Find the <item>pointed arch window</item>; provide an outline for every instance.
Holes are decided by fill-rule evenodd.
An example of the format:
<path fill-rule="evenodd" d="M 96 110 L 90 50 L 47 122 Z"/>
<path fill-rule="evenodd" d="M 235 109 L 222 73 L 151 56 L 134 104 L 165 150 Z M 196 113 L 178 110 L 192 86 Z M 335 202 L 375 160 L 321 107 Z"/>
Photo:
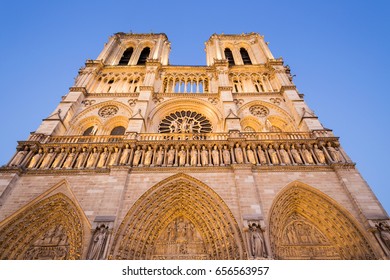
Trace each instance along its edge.
<path fill-rule="evenodd" d="M 125 127 L 121 126 L 116 126 L 118 127 L 114 127 L 111 131 L 110 135 L 124 135 L 125 133 L 125 129 L 126 131 Z"/>
<path fill-rule="evenodd" d="M 133 48 L 131 47 L 129 48 L 127 48 L 124 52 L 118 64 L 119 65 L 128 65 L 129 62 L 133 52 Z"/>
<path fill-rule="evenodd" d="M 251 65 L 252 63 L 250 59 L 249 55 L 246 49 L 244 48 L 240 48 L 240 52 L 244 65 Z"/>
<path fill-rule="evenodd" d="M 137 65 L 145 65 L 146 63 L 147 58 L 148 58 L 150 53 L 150 49 L 149 47 L 145 47 L 142 51 L 139 58 Z"/>
<path fill-rule="evenodd" d="M 96 132 L 96 130 L 94 126 L 92 126 L 88 127 L 83 133 L 83 136 L 90 136 L 95 134 Z"/>
<path fill-rule="evenodd" d="M 235 64 L 232 52 L 229 48 L 226 48 L 224 52 L 226 60 L 227 58 L 229 65 L 230 66 L 236 65 Z"/>

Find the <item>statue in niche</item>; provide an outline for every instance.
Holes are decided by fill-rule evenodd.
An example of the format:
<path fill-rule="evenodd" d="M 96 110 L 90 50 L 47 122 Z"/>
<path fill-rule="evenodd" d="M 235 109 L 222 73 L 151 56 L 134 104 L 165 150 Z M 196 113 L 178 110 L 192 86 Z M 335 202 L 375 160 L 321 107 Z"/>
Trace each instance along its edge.
<path fill-rule="evenodd" d="M 240 143 L 236 143 L 234 150 L 236 161 L 236 162 L 240 164 L 243 163 L 243 153 L 241 148 L 239 144 Z"/>
<path fill-rule="evenodd" d="M 162 146 L 160 146 L 157 152 L 156 158 L 156 162 L 155 165 L 157 166 L 161 166 L 163 162 L 164 156 L 164 151 Z"/>
<path fill-rule="evenodd" d="M 224 164 L 226 165 L 230 165 L 231 161 L 230 156 L 230 152 L 227 147 L 228 146 L 224 145 L 222 153 L 223 157 Z"/>
<path fill-rule="evenodd" d="M 381 239 L 389 251 L 390 249 L 390 227 L 387 225 L 381 222 L 377 224 L 376 227 L 379 233 L 379 235 Z"/>
<path fill-rule="evenodd" d="M 75 167 L 81 169 L 79 168 L 83 168 L 85 158 L 87 157 L 88 151 L 87 153 L 87 148 L 85 147 L 83 147 L 82 152 L 78 155 Z"/>
<path fill-rule="evenodd" d="M 36 168 L 39 161 L 43 155 L 43 153 L 42 149 L 39 149 L 38 153 L 33 156 L 28 166 L 28 168 Z"/>
<path fill-rule="evenodd" d="M 72 168 L 72 163 L 76 155 L 76 148 L 72 148 L 67 157 L 63 165 L 63 167 L 68 169 L 71 168 Z"/>
<path fill-rule="evenodd" d="M 52 168 L 60 168 L 60 165 L 62 161 L 66 155 L 65 148 L 62 148 L 60 152 L 57 155 L 52 164 Z"/>
<path fill-rule="evenodd" d="M 248 160 L 251 164 L 256 165 L 256 161 L 254 152 L 253 151 L 250 146 L 249 144 L 247 147 L 246 153 L 247 151 L 247 156 Z"/>
<path fill-rule="evenodd" d="M 208 152 L 205 146 L 202 146 L 201 157 L 201 162 L 202 166 L 207 166 L 208 164 Z"/>
<path fill-rule="evenodd" d="M 49 164 L 50 166 L 51 161 L 55 155 L 54 149 L 52 148 L 50 148 L 49 151 L 44 157 L 40 166 L 41 169 L 45 169 L 49 168 Z"/>
<path fill-rule="evenodd" d="M 312 156 L 309 150 L 307 148 L 306 150 L 306 145 L 302 145 L 302 154 L 304 159 L 307 164 L 314 164 L 314 161 Z"/>
<path fill-rule="evenodd" d="M 127 163 L 130 152 L 129 146 L 130 145 L 126 144 L 124 150 L 123 148 L 122 154 L 120 158 L 119 163 L 121 165 L 126 165 Z"/>
<path fill-rule="evenodd" d="M 97 167 L 102 168 L 104 167 L 109 154 L 108 149 L 106 146 L 103 151 L 100 155 L 99 160 L 97 164 Z"/>
<path fill-rule="evenodd" d="M 272 164 L 279 164 L 279 161 L 276 150 L 274 149 L 272 144 L 270 144 L 269 147 L 268 151 Z"/>
<path fill-rule="evenodd" d="M 108 165 L 108 166 L 112 166 L 116 164 L 117 159 L 119 155 L 119 151 L 118 147 L 114 147 L 113 154 L 112 152 L 109 160 Z"/>
<path fill-rule="evenodd" d="M 342 162 L 342 160 L 339 152 L 336 148 L 332 147 L 332 146 L 331 142 L 328 142 L 327 145 L 327 149 L 331 157 L 334 162 Z"/>
<path fill-rule="evenodd" d="M 291 161 L 289 156 L 287 152 L 284 148 L 284 145 L 281 145 L 279 151 L 279 152 L 281 159 L 282 163 L 287 164 L 291 164 Z"/>
<path fill-rule="evenodd" d="M 28 146 L 25 146 L 24 149 L 18 152 L 9 165 L 10 166 L 18 166 L 20 165 L 27 154 L 28 152 Z"/>
<path fill-rule="evenodd" d="M 169 128 L 171 133 L 177 133 L 179 128 L 179 124 L 177 120 L 173 120 L 170 125 Z"/>
<path fill-rule="evenodd" d="M 178 154 L 179 160 L 179 166 L 185 166 L 186 162 L 186 153 L 184 145 L 183 147 L 182 145 Z"/>
<path fill-rule="evenodd" d="M 145 166 L 150 166 L 152 162 L 152 160 L 153 152 L 152 147 L 148 146 L 147 150 L 145 154 L 145 158 L 144 163 Z"/>
<path fill-rule="evenodd" d="M 96 147 L 94 147 L 92 151 L 92 152 L 88 158 L 86 165 L 87 168 L 93 168 L 95 163 L 97 160 L 99 153 Z"/>
<path fill-rule="evenodd" d="M 137 146 L 137 148 L 135 152 L 134 153 L 133 161 L 132 165 L 135 167 L 139 165 L 140 159 L 142 154 L 141 147 L 139 146 Z"/>
<path fill-rule="evenodd" d="M 92 241 L 90 247 L 90 248 L 87 259 L 92 260 L 98 260 L 102 258 L 107 240 L 108 234 L 108 227 L 103 224 L 99 227 L 96 228 L 94 233 L 92 237 Z"/>
<path fill-rule="evenodd" d="M 259 144 L 258 146 L 257 153 L 259 158 L 260 164 L 264 165 L 267 164 L 266 156 L 264 151 L 263 150 Z"/>
<path fill-rule="evenodd" d="M 319 149 L 317 144 L 315 144 L 314 147 L 314 153 L 316 156 L 319 162 L 319 163 L 324 164 L 325 164 L 326 161 L 324 153 L 321 149 Z"/>
<path fill-rule="evenodd" d="M 255 259 L 260 258 L 265 258 L 264 241 L 262 234 L 262 230 L 260 226 L 255 223 L 251 224 L 253 225 L 249 225 L 249 239 L 251 256 Z"/>
<path fill-rule="evenodd" d="M 295 162 L 295 163 L 299 164 L 303 164 L 303 162 L 299 153 L 295 148 L 294 144 L 293 144 L 290 151 L 293 158 Z"/>
<path fill-rule="evenodd" d="M 197 164 L 197 160 L 198 152 L 195 146 L 194 145 L 191 147 L 190 156 L 190 165 L 192 166 L 196 166 Z"/>
<path fill-rule="evenodd" d="M 211 153 L 214 166 L 219 166 L 220 162 L 219 158 L 219 154 L 218 147 L 215 145 L 213 148 L 212 152 Z"/>
<path fill-rule="evenodd" d="M 170 146 L 170 148 L 168 152 L 167 153 L 168 157 L 167 160 L 167 164 L 168 166 L 172 166 L 174 162 L 175 156 L 175 150 L 173 146 Z"/>

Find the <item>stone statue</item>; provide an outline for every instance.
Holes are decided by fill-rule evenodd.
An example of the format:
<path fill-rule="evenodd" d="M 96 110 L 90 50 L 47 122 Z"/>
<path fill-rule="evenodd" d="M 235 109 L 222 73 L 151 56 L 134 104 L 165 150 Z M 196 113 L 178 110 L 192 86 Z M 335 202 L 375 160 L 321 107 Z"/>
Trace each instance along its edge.
<path fill-rule="evenodd" d="M 177 120 L 173 120 L 171 123 L 170 127 L 169 125 L 170 131 L 172 133 L 177 133 L 178 131 L 179 125 Z"/>
<path fill-rule="evenodd" d="M 264 165 L 267 164 L 266 156 L 264 151 L 262 149 L 260 145 L 258 145 L 257 153 L 258 155 L 260 164 Z"/>
<path fill-rule="evenodd" d="M 281 145 L 280 148 L 279 152 L 281 159 L 282 163 L 287 164 L 291 164 L 291 161 L 289 156 L 287 152 L 284 148 L 284 145 Z"/>
<path fill-rule="evenodd" d="M 174 162 L 175 156 L 175 150 L 173 146 L 171 146 L 167 153 L 168 157 L 167 160 L 167 164 L 168 166 L 172 166 Z"/>
<path fill-rule="evenodd" d="M 142 152 L 140 149 L 142 148 L 139 146 L 137 146 L 137 148 L 135 152 L 134 153 L 133 161 L 132 166 L 134 167 L 138 166 L 141 158 Z"/>
<path fill-rule="evenodd" d="M 179 166 L 185 166 L 186 162 L 186 154 L 185 147 L 183 146 L 181 146 L 181 148 L 178 154 L 179 160 Z"/>
<path fill-rule="evenodd" d="M 113 154 L 112 152 L 109 160 L 108 165 L 108 166 L 112 166 L 116 164 L 117 159 L 119 155 L 119 151 L 118 147 L 114 147 L 114 149 Z"/>
<path fill-rule="evenodd" d="M 254 223 L 251 225 L 249 225 L 250 244 L 250 248 L 251 256 L 255 259 L 259 258 L 263 258 L 265 257 L 264 250 L 264 241 L 262 235 L 262 231 L 260 226 Z"/>
<path fill-rule="evenodd" d="M 103 225 L 99 226 L 101 227 L 97 227 L 94 233 L 92 238 L 93 238 L 91 243 L 90 248 L 88 255 L 88 259 L 91 260 L 98 260 L 102 258 L 103 256 L 104 251 L 108 235 L 108 227 Z"/>
<path fill-rule="evenodd" d="M 40 166 L 41 169 L 45 169 L 49 168 L 49 164 L 50 166 L 51 161 L 55 155 L 54 149 L 52 148 L 50 148 L 49 151 L 44 157 Z"/>
<path fill-rule="evenodd" d="M 164 151 L 162 146 L 160 146 L 157 152 L 156 158 L 156 162 L 155 165 L 157 166 L 161 166 L 163 162 L 164 156 Z"/>
<path fill-rule="evenodd" d="M 230 151 L 228 149 L 226 145 L 225 144 L 222 152 L 223 158 L 223 160 L 225 165 L 230 165 L 231 163 L 230 155 Z"/>
<path fill-rule="evenodd" d="M 71 168 L 72 168 L 72 163 L 76 155 L 76 150 L 77 149 L 73 148 L 72 149 L 67 156 L 67 157 L 63 165 L 63 167 L 68 169 Z"/>
<path fill-rule="evenodd" d="M 144 163 L 145 166 L 150 166 L 152 162 L 153 151 L 151 147 L 149 145 L 145 154 L 145 158 Z"/>
<path fill-rule="evenodd" d="M 241 148 L 239 144 L 237 142 L 234 149 L 234 150 L 236 161 L 236 162 L 240 164 L 243 163 L 243 153 Z"/>
<path fill-rule="evenodd" d="M 342 162 L 342 160 L 340 156 L 340 154 L 338 150 L 336 148 L 332 147 L 332 145 L 329 141 L 327 144 L 327 150 L 328 150 L 331 157 L 334 162 Z"/>
<path fill-rule="evenodd" d="M 273 145 L 271 144 L 270 143 L 268 151 L 272 164 L 279 164 L 279 161 L 276 150 L 273 149 Z"/>
<path fill-rule="evenodd" d="M 28 168 L 36 168 L 38 163 L 41 158 L 43 154 L 43 153 L 42 149 L 39 149 L 38 153 L 33 156 L 28 166 Z"/>
<path fill-rule="evenodd" d="M 60 168 L 60 165 L 62 161 L 66 155 L 66 153 L 64 148 L 62 148 L 60 152 L 57 155 L 55 159 L 52 164 L 52 168 Z"/>
<path fill-rule="evenodd" d="M 314 147 L 314 153 L 316 156 L 319 162 L 319 163 L 324 164 L 326 163 L 326 161 L 324 153 L 321 149 L 319 149 L 317 144 L 315 144 Z"/>
<path fill-rule="evenodd" d="M 307 164 L 314 164 L 314 160 L 310 152 L 306 147 L 304 144 L 302 147 L 302 154 L 304 159 Z"/>
<path fill-rule="evenodd" d="M 208 152 L 205 146 L 202 146 L 201 157 L 201 162 L 202 166 L 207 166 L 208 164 Z"/>
<path fill-rule="evenodd" d="M 78 156 L 75 167 L 81 169 L 79 168 L 83 168 L 84 161 L 88 153 L 87 150 L 87 148 L 83 147 L 82 151 Z"/>
<path fill-rule="evenodd" d="M 94 147 L 92 152 L 88 158 L 86 165 L 87 168 L 93 168 L 97 159 L 99 154 L 96 147 Z"/>
<path fill-rule="evenodd" d="M 293 144 L 290 151 L 293 158 L 295 162 L 295 163 L 299 164 L 303 164 L 301 157 L 299 153 L 295 148 L 294 144 Z"/>
<path fill-rule="evenodd" d="M 104 167 L 109 154 L 108 149 L 106 146 L 103 151 L 100 155 L 99 160 L 97 164 L 98 169 L 99 168 L 103 168 Z"/>
<path fill-rule="evenodd" d="M 247 156 L 247 158 L 249 162 L 250 163 L 254 165 L 256 165 L 256 161 L 254 152 L 253 151 L 250 146 L 251 145 L 248 145 L 246 150 Z"/>
<path fill-rule="evenodd" d="M 20 165 L 27 154 L 28 152 L 28 146 L 25 146 L 24 149 L 18 152 L 9 165 L 10 166 L 18 166 Z"/>
<path fill-rule="evenodd" d="M 390 249 L 390 227 L 381 222 L 380 223 L 376 225 L 377 229 L 379 233 L 379 235 L 381 239 L 389 251 Z"/>
<path fill-rule="evenodd" d="M 197 164 L 197 159 L 198 153 L 196 147 L 194 145 L 191 147 L 190 156 L 190 165 L 192 166 L 196 166 Z"/>
<path fill-rule="evenodd" d="M 126 144 L 124 150 L 123 148 L 122 152 L 119 162 L 120 165 L 124 165 L 127 164 L 128 159 L 130 151 L 129 146 L 130 145 Z"/>
<path fill-rule="evenodd" d="M 219 158 L 219 154 L 218 147 L 215 145 L 213 148 L 212 153 L 211 151 L 212 159 L 214 166 L 219 166 L 220 162 Z"/>

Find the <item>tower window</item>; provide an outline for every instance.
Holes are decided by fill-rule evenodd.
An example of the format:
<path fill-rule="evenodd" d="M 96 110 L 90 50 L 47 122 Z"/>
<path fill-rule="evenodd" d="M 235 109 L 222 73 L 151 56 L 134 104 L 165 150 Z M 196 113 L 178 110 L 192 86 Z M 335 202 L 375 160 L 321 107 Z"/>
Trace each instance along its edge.
<path fill-rule="evenodd" d="M 118 127 L 114 127 L 111 132 L 110 135 L 124 135 L 125 133 L 125 129 L 126 131 L 125 127 L 121 126 L 116 126 Z"/>
<path fill-rule="evenodd" d="M 133 48 L 131 47 L 127 49 L 126 49 L 123 54 L 118 64 L 119 65 L 128 65 L 129 62 L 132 54 L 133 52 Z"/>
<path fill-rule="evenodd" d="M 240 48 L 240 52 L 244 65 L 251 65 L 252 63 L 250 59 L 249 55 L 246 49 L 244 48 Z"/>
<path fill-rule="evenodd" d="M 226 59 L 228 60 L 229 66 L 231 66 L 235 65 L 235 64 L 232 52 L 229 48 L 226 48 L 224 52 L 225 54 Z"/>
<path fill-rule="evenodd" d="M 146 61 L 150 53 L 150 49 L 151 48 L 147 47 L 143 49 L 140 55 L 137 65 L 145 65 L 146 63 Z"/>

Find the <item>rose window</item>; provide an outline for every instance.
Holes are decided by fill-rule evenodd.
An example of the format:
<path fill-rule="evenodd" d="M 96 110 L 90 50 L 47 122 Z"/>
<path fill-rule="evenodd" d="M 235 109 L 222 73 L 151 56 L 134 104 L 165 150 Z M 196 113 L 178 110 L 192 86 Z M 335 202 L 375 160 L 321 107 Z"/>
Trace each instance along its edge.
<path fill-rule="evenodd" d="M 188 111 L 177 111 L 168 115 L 160 122 L 159 127 L 159 132 L 162 133 L 210 133 L 212 130 L 212 126 L 209 120 L 203 115 L 196 112 Z"/>
<path fill-rule="evenodd" d="M 264 117 L 268 115 L 269 113 L 269 109 L 264 106 L 260 105 L 250 106 L 249 111 L 250 111 L 252 115 L 259 117 Z"/>
<path fill-rule="evenodd" d="M 118 113 L 119 108 L 117 106 L 109 105 L 101 108 L 98 113 L 100 117 L 107 118 L 113 116 Z"/>

